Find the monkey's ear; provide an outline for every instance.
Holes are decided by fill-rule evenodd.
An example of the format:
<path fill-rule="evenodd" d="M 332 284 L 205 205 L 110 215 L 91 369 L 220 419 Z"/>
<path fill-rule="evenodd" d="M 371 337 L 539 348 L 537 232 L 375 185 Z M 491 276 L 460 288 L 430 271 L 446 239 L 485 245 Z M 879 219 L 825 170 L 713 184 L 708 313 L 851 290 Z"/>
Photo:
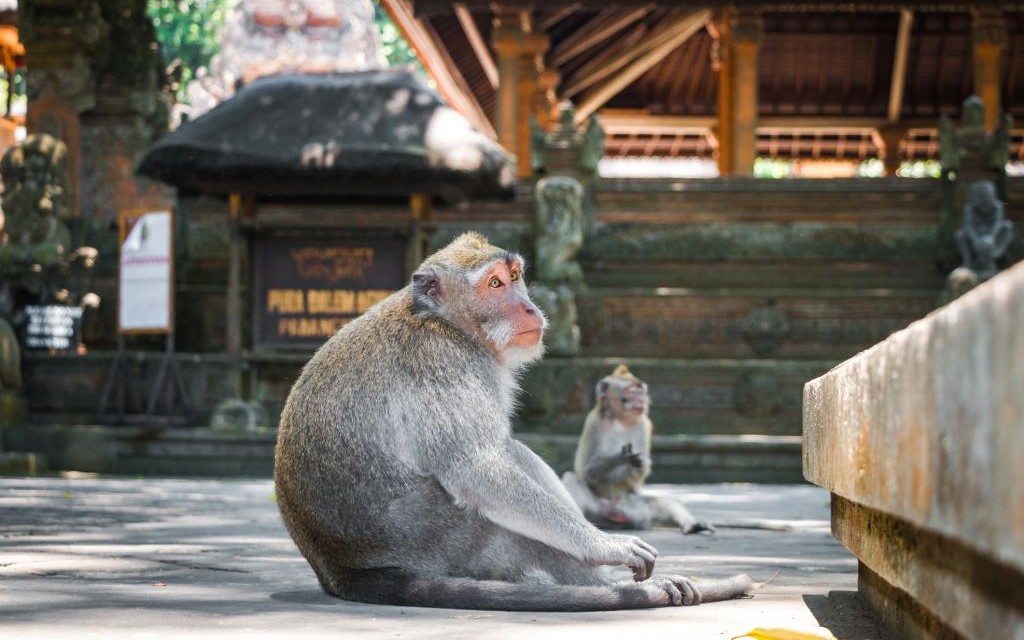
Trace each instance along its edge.
<path fill-rule="evenodd" d="M 411 285 L 413 299 L 417 310 L 432 310 L 437 309 L 440 303 L 442 292 L 441 280 L 439 276 L 434 270 L 427 268 L 422 268 L 413 274 Z"/>
<path fill-rule="evenodd" d="M 600 380 L 596 386 L 595 391 L 597 404 L 599 409 L 599 413 L 603 416 L 606 415 L 608 409 L 607 392 L 610 384 L 605 380 Z"/>

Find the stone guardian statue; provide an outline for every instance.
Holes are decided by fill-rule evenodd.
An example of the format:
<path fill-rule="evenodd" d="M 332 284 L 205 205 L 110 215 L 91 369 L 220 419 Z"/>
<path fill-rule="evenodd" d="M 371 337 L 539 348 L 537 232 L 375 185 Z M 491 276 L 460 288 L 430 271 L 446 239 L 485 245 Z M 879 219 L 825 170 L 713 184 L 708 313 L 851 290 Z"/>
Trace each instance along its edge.
<path fill-rule="evenodd" d="M 531 296 L 548 317 L 550 326 L 546 334 L 547 349 L 550 354 L 558 356 L 571 356 L 579 353 L 580 331 L 577 323 L 578 317 L 573 287 L 582 285 L 582 270 L 575 258 L 583 243 L 583 187 L 575 178 L 556 176 L 542 179 L 537 183 L 534 194 L 535 214 L 536 281 L 531 288 Z"/>

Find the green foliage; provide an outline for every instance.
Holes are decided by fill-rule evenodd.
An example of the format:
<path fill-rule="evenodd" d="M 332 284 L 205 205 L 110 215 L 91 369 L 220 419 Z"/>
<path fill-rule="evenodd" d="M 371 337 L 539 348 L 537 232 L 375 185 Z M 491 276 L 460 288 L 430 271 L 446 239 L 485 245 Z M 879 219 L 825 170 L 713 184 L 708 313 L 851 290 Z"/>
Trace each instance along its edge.
<path fill-rule="evenodd" d="M 375 22 L 380 34 L 382 50 L 389 67 L 406 67 L 411 66 L 421 73 L 425 73 L 414 51 L 409 45 L 378 0 L 374 0 Z"/>
<path fill-rule="evenodd" d="M 147 13 L 154 25 L 165 59 L 169 63 L 178 59 L 182 64 L 181 81 L 178 90 L 178 99 L 184 101 L 188 84 L 196 75 L 199 70 L 208 66 L 213 57 L 220 50 L 220 33 L 227 14 L 233 3 L 229 0 L 148 0 Z"/>

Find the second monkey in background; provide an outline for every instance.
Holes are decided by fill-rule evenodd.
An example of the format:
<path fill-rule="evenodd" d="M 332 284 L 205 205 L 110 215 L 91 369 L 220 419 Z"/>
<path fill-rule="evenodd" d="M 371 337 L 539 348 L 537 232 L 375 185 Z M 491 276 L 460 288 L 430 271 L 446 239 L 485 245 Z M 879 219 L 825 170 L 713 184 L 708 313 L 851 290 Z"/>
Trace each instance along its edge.
<path fill-rule="evenodd" d="M 647 529 L 654 525 L 678 526 L 684 534 L 716 530 L 710 523 L 696 519 L 683 504 L 670 497 L 648 496 L 642 494 L 641 489 L 651 470 L 651 446 L 652 424 L 648 416 L 649 400 L 646 384 L 634 376 L 625 365 L 620 365 L 596 385 L 596 404 L 587 416 L 575 456 L 574 471 L 564 473 L 562 481 L 587 518 L 597 526 L 608 529 Z"/>

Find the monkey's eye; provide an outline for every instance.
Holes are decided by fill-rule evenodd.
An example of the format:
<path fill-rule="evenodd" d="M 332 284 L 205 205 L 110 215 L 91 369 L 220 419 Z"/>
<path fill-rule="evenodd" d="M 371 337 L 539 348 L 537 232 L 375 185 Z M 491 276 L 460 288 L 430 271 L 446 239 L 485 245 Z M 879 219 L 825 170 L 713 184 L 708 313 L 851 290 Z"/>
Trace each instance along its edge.
<path fill-rule="evenodd" d="M 488 284 L 490 288 L 499 288 L 504 285 L 501 280 L 496 276 L 495 276 L 490 279 Z"/>
<path fill-rule="evenodd" d="M 520 274 L 518 270 L 512 270 L 510 274 L 510 280 L 514 282 L 519 280 L 520 276 Z"/>

